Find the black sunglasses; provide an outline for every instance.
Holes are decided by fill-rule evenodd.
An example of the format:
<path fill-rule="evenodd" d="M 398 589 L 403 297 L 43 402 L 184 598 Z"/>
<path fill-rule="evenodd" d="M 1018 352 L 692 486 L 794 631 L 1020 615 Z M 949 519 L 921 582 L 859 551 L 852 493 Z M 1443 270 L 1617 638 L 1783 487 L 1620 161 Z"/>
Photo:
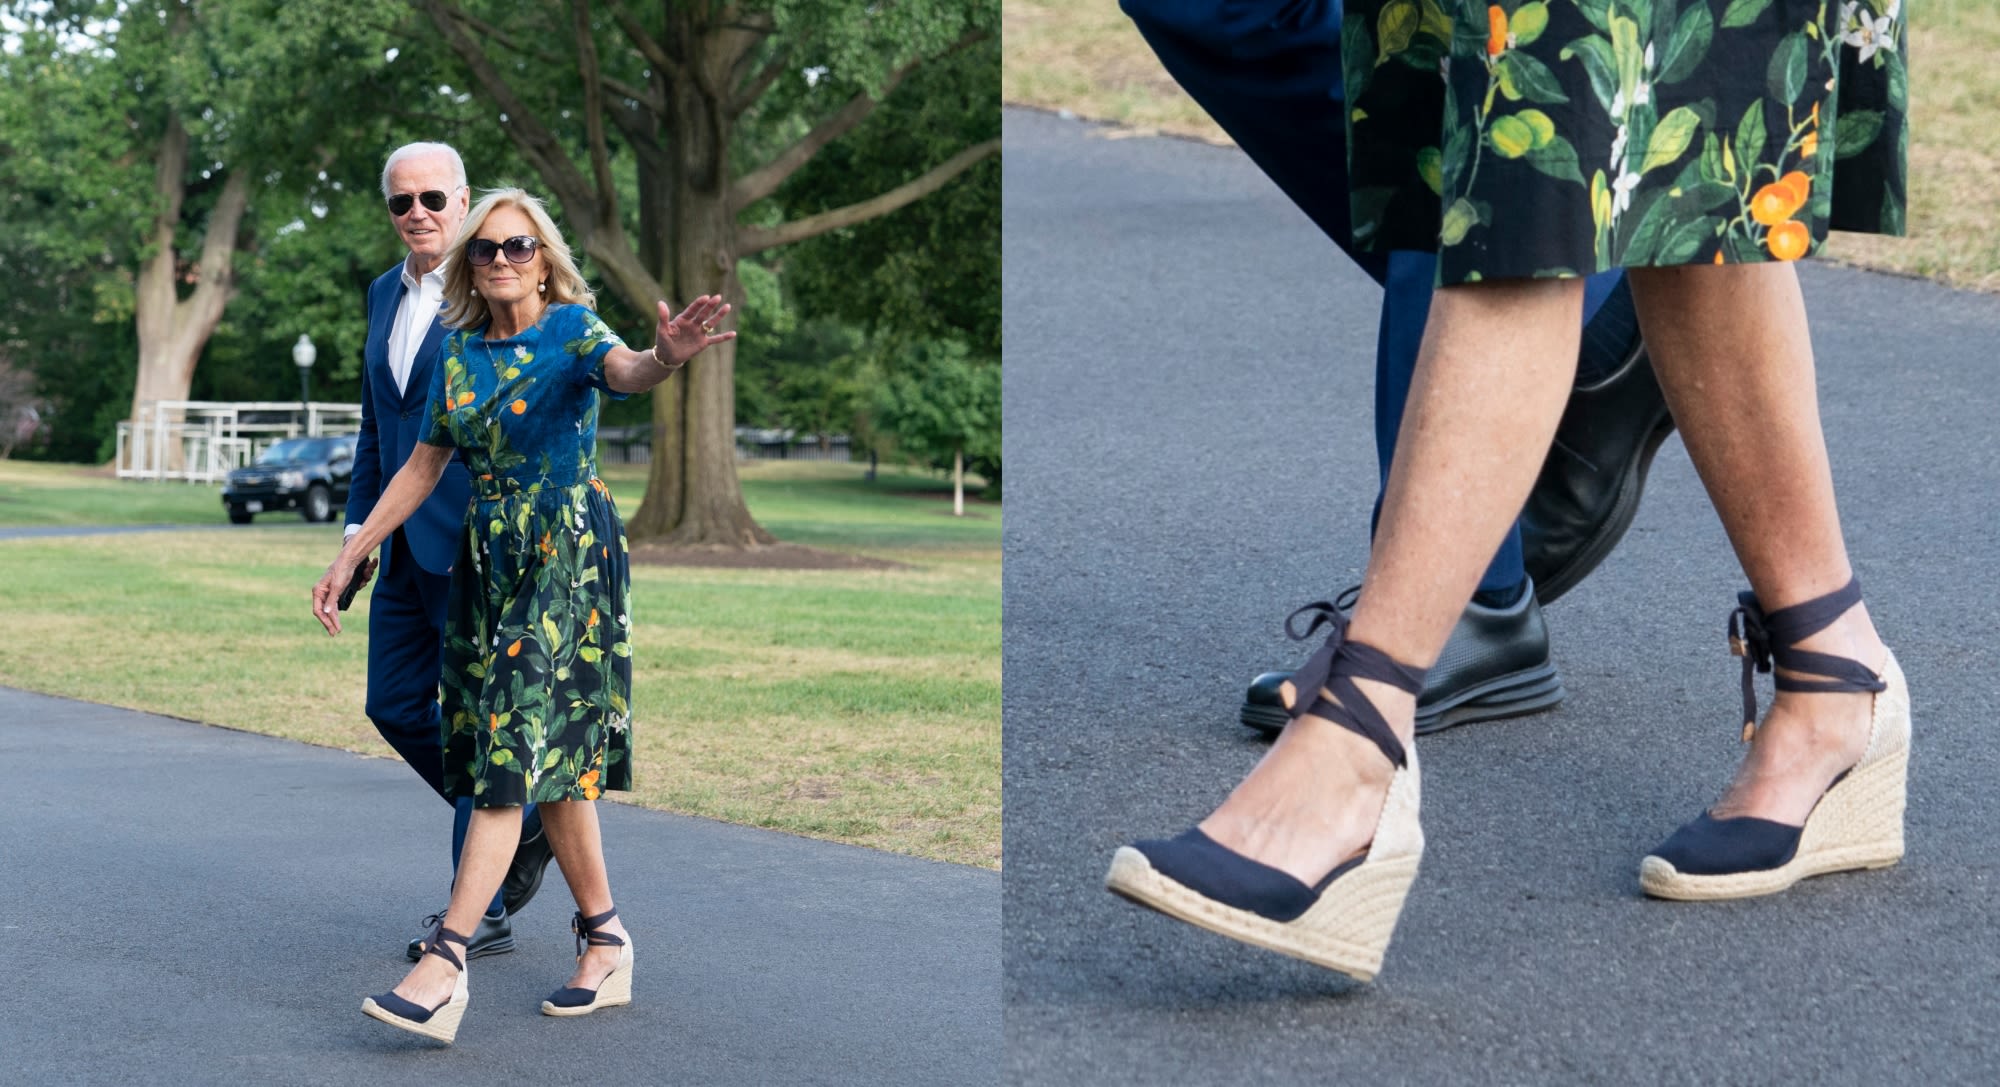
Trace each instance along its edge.
<path fill-rule="evenodd" d="M 524 264 L 532 260 L 541 243 L 537 237 L 523 235 L 508 238 L 501 242 L 496 242 L 489 239 L 475 238 L 468 242 L 465 252 L 469 264 L 482 267 L 492 264 L 497 254 L 504 251 L 509 262 L 516 264 Z"/>
<path fill-rule="evenodd" d="M 417 194 L 399 193 L 388 198 L 387 205 L 393 217 L 400 217 L 409 213 L 416 201 L 420 199 L 424 207 L 433 212 L 442 212 L 447 205 L 450 196 L 445 191 L 430 190 Z"/>

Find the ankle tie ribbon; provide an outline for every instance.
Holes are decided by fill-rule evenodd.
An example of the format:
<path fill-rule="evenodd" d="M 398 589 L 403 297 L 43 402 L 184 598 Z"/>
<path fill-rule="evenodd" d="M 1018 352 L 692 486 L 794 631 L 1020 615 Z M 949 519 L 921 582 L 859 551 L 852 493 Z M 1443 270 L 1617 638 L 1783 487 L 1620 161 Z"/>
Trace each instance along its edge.
<path fill-rule="evenodd" d="M 1796 643 L 1822 631 L 1862 600 L 1857 576 L 1841 589 L 1827 595 L 1766 614 L 1752 591 L 1738 593 L 1739 606 L 1730 614 L 1728 626 L 1730 653 L 1743 658 L 1742 687 L 1744 710 L 1743 742 L 1750 742 L 1757 728 L 1758 709 L 1753 679 L 1753 673 L 1773 674 L 1776 691 L 1832 693 L 1881 692 L 1887 683 L 1867 667 L 1852 659 L 1796 648 Z M 1826 678 L 1806 679 L 1774 674 L 1775 666 Z"/>
<path fill-rule="evenodd" d="M 1426 670 L 1403 664 L 1378 648 L 1346 639 L 1348 615 L 1336 602 L 1316 601 L 1295 610 L 1285 621 L 1284 630 L 1293 641 L 1308 641 L 1323 627 L 1329 628 L 1325 640 L 1293 675 L 1294 698 L 1288 709 L 1292 719 L 1309 714 L 1326 718 L 1373 741 L 1397 768 L 1407 764 L 1407 752 L 1384 718 L 1353 681 L 1358 678 L 1378 681 L 1414 695 L 1421 693 Z M 1356 589 L 1342 594 L 1340 601 L 1350 603 L 1359 596 Z M 1311 618 L 1303 631 L 1296 629 L 1296 621 L 1303 615 Z M 1320 694 L 1323 687 L 1338 701 L 1330 700 Z"/>

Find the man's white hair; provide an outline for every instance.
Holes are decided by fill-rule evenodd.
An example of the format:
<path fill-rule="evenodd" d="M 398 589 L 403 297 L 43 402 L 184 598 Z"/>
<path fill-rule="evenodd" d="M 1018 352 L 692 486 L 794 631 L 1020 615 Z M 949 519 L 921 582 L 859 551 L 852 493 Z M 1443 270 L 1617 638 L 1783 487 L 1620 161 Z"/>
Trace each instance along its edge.
<path fill-rule="evenodd" d="M 382 191 L 385 198 L 391 196 L 390 185 L 390 174 L 398 163 L 406 159 L 436 155 L 445 157 L 450 163 L 457 187 L 467 186 L 465 169 L 459 153 L 447 144 L 435 142 L 415 142 L 399 147 L 390 154 L 384 165 L 381 180 Z"/>

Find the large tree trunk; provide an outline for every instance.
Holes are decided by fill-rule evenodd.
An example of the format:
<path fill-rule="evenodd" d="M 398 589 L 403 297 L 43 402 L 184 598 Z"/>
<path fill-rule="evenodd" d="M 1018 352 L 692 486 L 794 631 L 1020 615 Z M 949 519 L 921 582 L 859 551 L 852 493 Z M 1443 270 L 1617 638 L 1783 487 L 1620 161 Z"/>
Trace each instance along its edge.
<path fill-rule="evenodd" d="M 241 163 L 233 168 L 211 212 L 199 262 L 190 271 L 182 269 L 175 245 L 184 200 L 188 136 L 178 117 L 170 114 L 157 159 L 156 188 L 159 204 L 152 234 L 151 254 L 139 268 L 135 293 L 135 320 L 138 343 L 138 366 L 130 414 L 135 423 L 134 441 L 165 450 L 165 462 L 154 466 L 177 471 L 182 465 L 180 441 L 169 438 L 156 446 L 149 429 L 156 419 L 151 402 L 188 399 L 195 363 L 219 323 L 234 288 L 231 258 L 248 204 L 248 168 Z M 189 274 L 197 286 L 187 300 L 180 297 L 178 280 Z M 177 411 L 164 420 L 169 426 L 182 421 Z"/>
<path fill-rule="evenodd" d="M 646 497 L 627 529 L 634 538 L 655 539 L 674 546 L 713 545 L 742 548 L 775 543 L 775 538 L 755 522 L 743 500 L 735 463 L 734 340 L 710 347 L 655 392 L 653 453 Z M 718 78 L 691 71 L 673 87 L 672 99 L 680 112 L 679 141 L 665 157 L 669 178 L 649 177 L 642 158 L 640 188 L 664 184 L 671 198 L 659 202 L 672 215 L 673 245 L 664 247 L 660 283 L 669 291 L 668 305 L 678 308 L 703 294 L 721 294 L 739 315 L 745 298 L 735 270 L 735 211 L 731 203 L 727 162 L 730 127 L 723 105 L 711 88 L 726 85 Z"/>

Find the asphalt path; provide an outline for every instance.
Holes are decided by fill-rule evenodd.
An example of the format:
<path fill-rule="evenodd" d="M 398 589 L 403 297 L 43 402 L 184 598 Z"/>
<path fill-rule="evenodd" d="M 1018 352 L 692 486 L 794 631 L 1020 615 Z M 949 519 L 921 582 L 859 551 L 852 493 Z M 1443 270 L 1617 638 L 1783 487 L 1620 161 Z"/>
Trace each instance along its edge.
<path fill-rule="evenodd" d="M 0 971 L 8 991 L 0 1028 L 0 1083 L 565 1084 L 923 1084 L 992 1082 L 1000 1062 L 998 874 L 614 804 L 600 806 L 613 889 L 636 949 L 635 1005 L 572 1020 L 542 1017 L 539 1001 L 573 970 L 569 899 L 556 868 L 515 922 L 516 951 L 471 963 L 471 1004 L 453 1048 L 394 1030 L 359 1014 L 362 996 L 391 988 L 408 967 L 401 950 L 448 883 L 449 812 L 404 765 L 220 728 L 0 688 L 0 793 L 9 797 L 0 844 Z"/>
<path fill-rule="evenodd" d="M 1380 978 L 1367 986 L 1173 922 L 1105 894 L 1100 880 L 1117 844 L 1176 832 L 1206 814 L 1265 750 L 1234 718 L 1248 677 L 1302 659 L 1278 628 L 1288 610 L 1359 580 L 1376 472 L 1369 419 L 1378 291 L 1237 152 L 1171 139 L 1133 137 L 1049 115 L 1010 110 L 1005 119 L 1006 524 L 1004 953 L 1007 1077 L 1013 1083 L 1991 1083 L 2000 1040 L 2000 888 L 1996 812 L 1995 494 L 2000 492 L 1999 299 L 1817 263 L 1802 268 L 1820 371 L 1822 407 L 1850 549 L 1878 624 L 1910 676 L 1916 724 L 1906 862 L 1892 870 L 1814 880 L 1776 898 L 1704 905 L 1651 902 L 1637 891 L 1638 858 L 1717 795 L 1739 757 L 1737 661 L 1725 654 L 1724 625 L 1742 578 L 1677 438 L 1663 449 L 1631 535 L 1591 579 L 1547 611 L 1568 702 L 1535 718 L 1465 727 L 1424 742 L 1427 856 Z"/>

